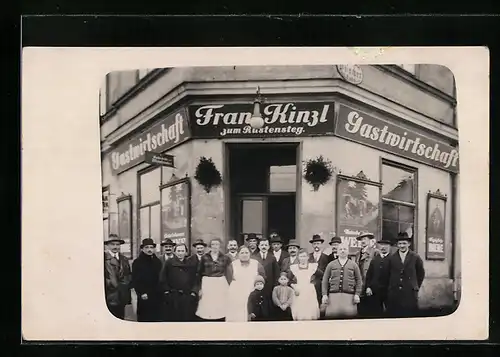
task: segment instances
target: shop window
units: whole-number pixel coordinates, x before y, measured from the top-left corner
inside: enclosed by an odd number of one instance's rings
[[[382,228],[382,234],[385,239],[395,240],[399,232],[406,232],[410,237],[414,237],[414,233],[416,206],[416,170],[398,165],[394,163],[383,162],[382,169]],[[414,249],[413,242],[412,249]]]
[[[270,166],[269,173],[269,190],[272,194],[272,192],[296,192],[296,184],[297,178],[296,165],[288,165],[286,166]]]
[[[160,193],[159,189],[161,182],[161,172],[160,168],[155,168],[155,169],[139,173],[138,184],[139,182],[139,232],[140,240],[146,238],[153,238],[158,245],[161,239],[160,234]],[[140,241],[136,243],[137,248],[140,245]]]

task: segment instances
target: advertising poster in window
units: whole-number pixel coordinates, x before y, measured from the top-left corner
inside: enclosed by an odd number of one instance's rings
[[[445,215],[446,197],[438,194],[428,193],[427,212],[426,246],[426,260],[445,260]]]
[[[372,233],[378,240],[379,236],[380,218],[379,214],[380,208],[380,184],[373,182],[352,177],[337,175],[337,207],[336,211],[337,219],[337,234],[343,241],[348,243],[350,248],[349,252],[350,256],[356,254],[360,248],[359,243],[355,238],[364,232]]]
[[[118,209],[118,236],[126,242],[121,246],[121,253],[128,257],[129,259],[132,258],[131,245],[132,247],[132,209],[131,196],[123,196],[117,199]]]
[[[102,191],[102,196],[103,214],[103,219],[108,219],[109,217],[109,188],[103,188]]]
[[[177,244],[186,244],[189,248],[190,244],[190,183],[188,178],[161,185],[161,217],[162,241],[166,239],[170,239]]]

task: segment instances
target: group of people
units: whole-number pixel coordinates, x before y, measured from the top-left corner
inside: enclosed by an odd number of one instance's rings
[[[362,317],[412,317],[418,312],[418,293],[425,276],[423,261],[417,254],[409,249],[411,238],[405,233],[399,233],[395,249],[390,241],[381,240],[372,245],[375,237],[368,232],[357,236],[361,248],[355,256],[349,256],[349,246],[338,237],[331,238],[331,255],[323,252],[324,239],[315,234],[309,242],[312,246],[311,254],[292,238],[285,247],[278,233],[258,240],[257,234],[248,234],[245,244],[239,246],[235,239],[227,243],[227,253],[223,253],[220,239],[211,239],[208,244],[199,238],[193,244],[193,253],[189,256],[186,244],[175,244],[169,239],[161,243],[161,252],[157,257],[155,241],[148,238],[142,241],[140,255],[133,261],[131,269],[126,257],[120,254],[120,246],[124,241],[112,234],[106,242],[105,263],[105,288],[107,305],[112,314],[123,319],[126,305],[131,303],[131,289],[135,290],[137,297],[137,320],[146,322],[169,321],[224,321],[233,322],[256,321],[292,321]]]

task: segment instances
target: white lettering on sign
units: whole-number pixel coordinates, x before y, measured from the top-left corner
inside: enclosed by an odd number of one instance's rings
[[[149,132],[144,137],[140,137],[134,144],[131,143],[126,150],[121,152],[116,151],[111,154],[111,162],[114,170],[119,170],[122,166],[126,166],[131,162],[140,158],[144,155],[146,151],[152,151],[165,145],[170,143],[172,145],[176,144],[180,141],[181,137],[184,133],[184,118],[179,112],[175,117],[175,119],[173,123],[167,126],[163,124],[158,132],[153,133]]]
[[[429,251],[429,252],[434,253],[444,253],[444,248],[443,244],[433,243],[429,243],[428,247]]]
[[[448,152],[441,148],[440,144],[436,143],[432,146],[428,146],[421,142],[421,137],[416,137],[412,139],[407,137],[408,132],[403,132],[402,135],[389,131],[389,126],[386,125],[382,127],[370,124],[363,123],[364,119],[357,111],[351,111],[347,116],[347,121],[344,126],[345,130],[351,134],[359,134],[361,137],[393,147],[406,152],[410,152],[419,156],[442,163],[445,168],[449,168],[451,166],[456,167],[458,162],[459,156],[458,150],[452,149]]]
[[[291,102],[286,104],[270,104],[264,107],[263,111],[264,117],[264,122],[269,125],[277,123],[282,124],[304,124],[312,128],[320,123],[327,122],[327,116],[330,106],[329,104],[323,105],[321,112],[316,110],[307,110],[297,111],[297,107]],[[217,109],[222,109],[225,105],[208,105],[198,108],[195,112],[196,122],[198,126],[212,125],[217,126],[221,124],[228,125],[240,125],[248,124],[252,114],[251,112],[218,112]],[[285,126],[285,130],[291,130],[290,127]],[[283,129],[281,128],[273,128],[276,129]]]

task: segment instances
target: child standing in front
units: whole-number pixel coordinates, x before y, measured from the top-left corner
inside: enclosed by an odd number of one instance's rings
[[[281,321],[292,321],[291,305],[295,294],[294,290],[288,285],[289,279],[286,272],[282,272],[278,280],[279,285],[274,288],[272,294],[272,300],[275,306],[275,314],[276,320]]]
[[[269,320],[270,314],[271,305],[267,295],[263,290],[264,288],[265,280],[260,274],[255,278],[254,285],[254,291],[251,292],[248,299],[248,307],[249,321],[265,321]]]

